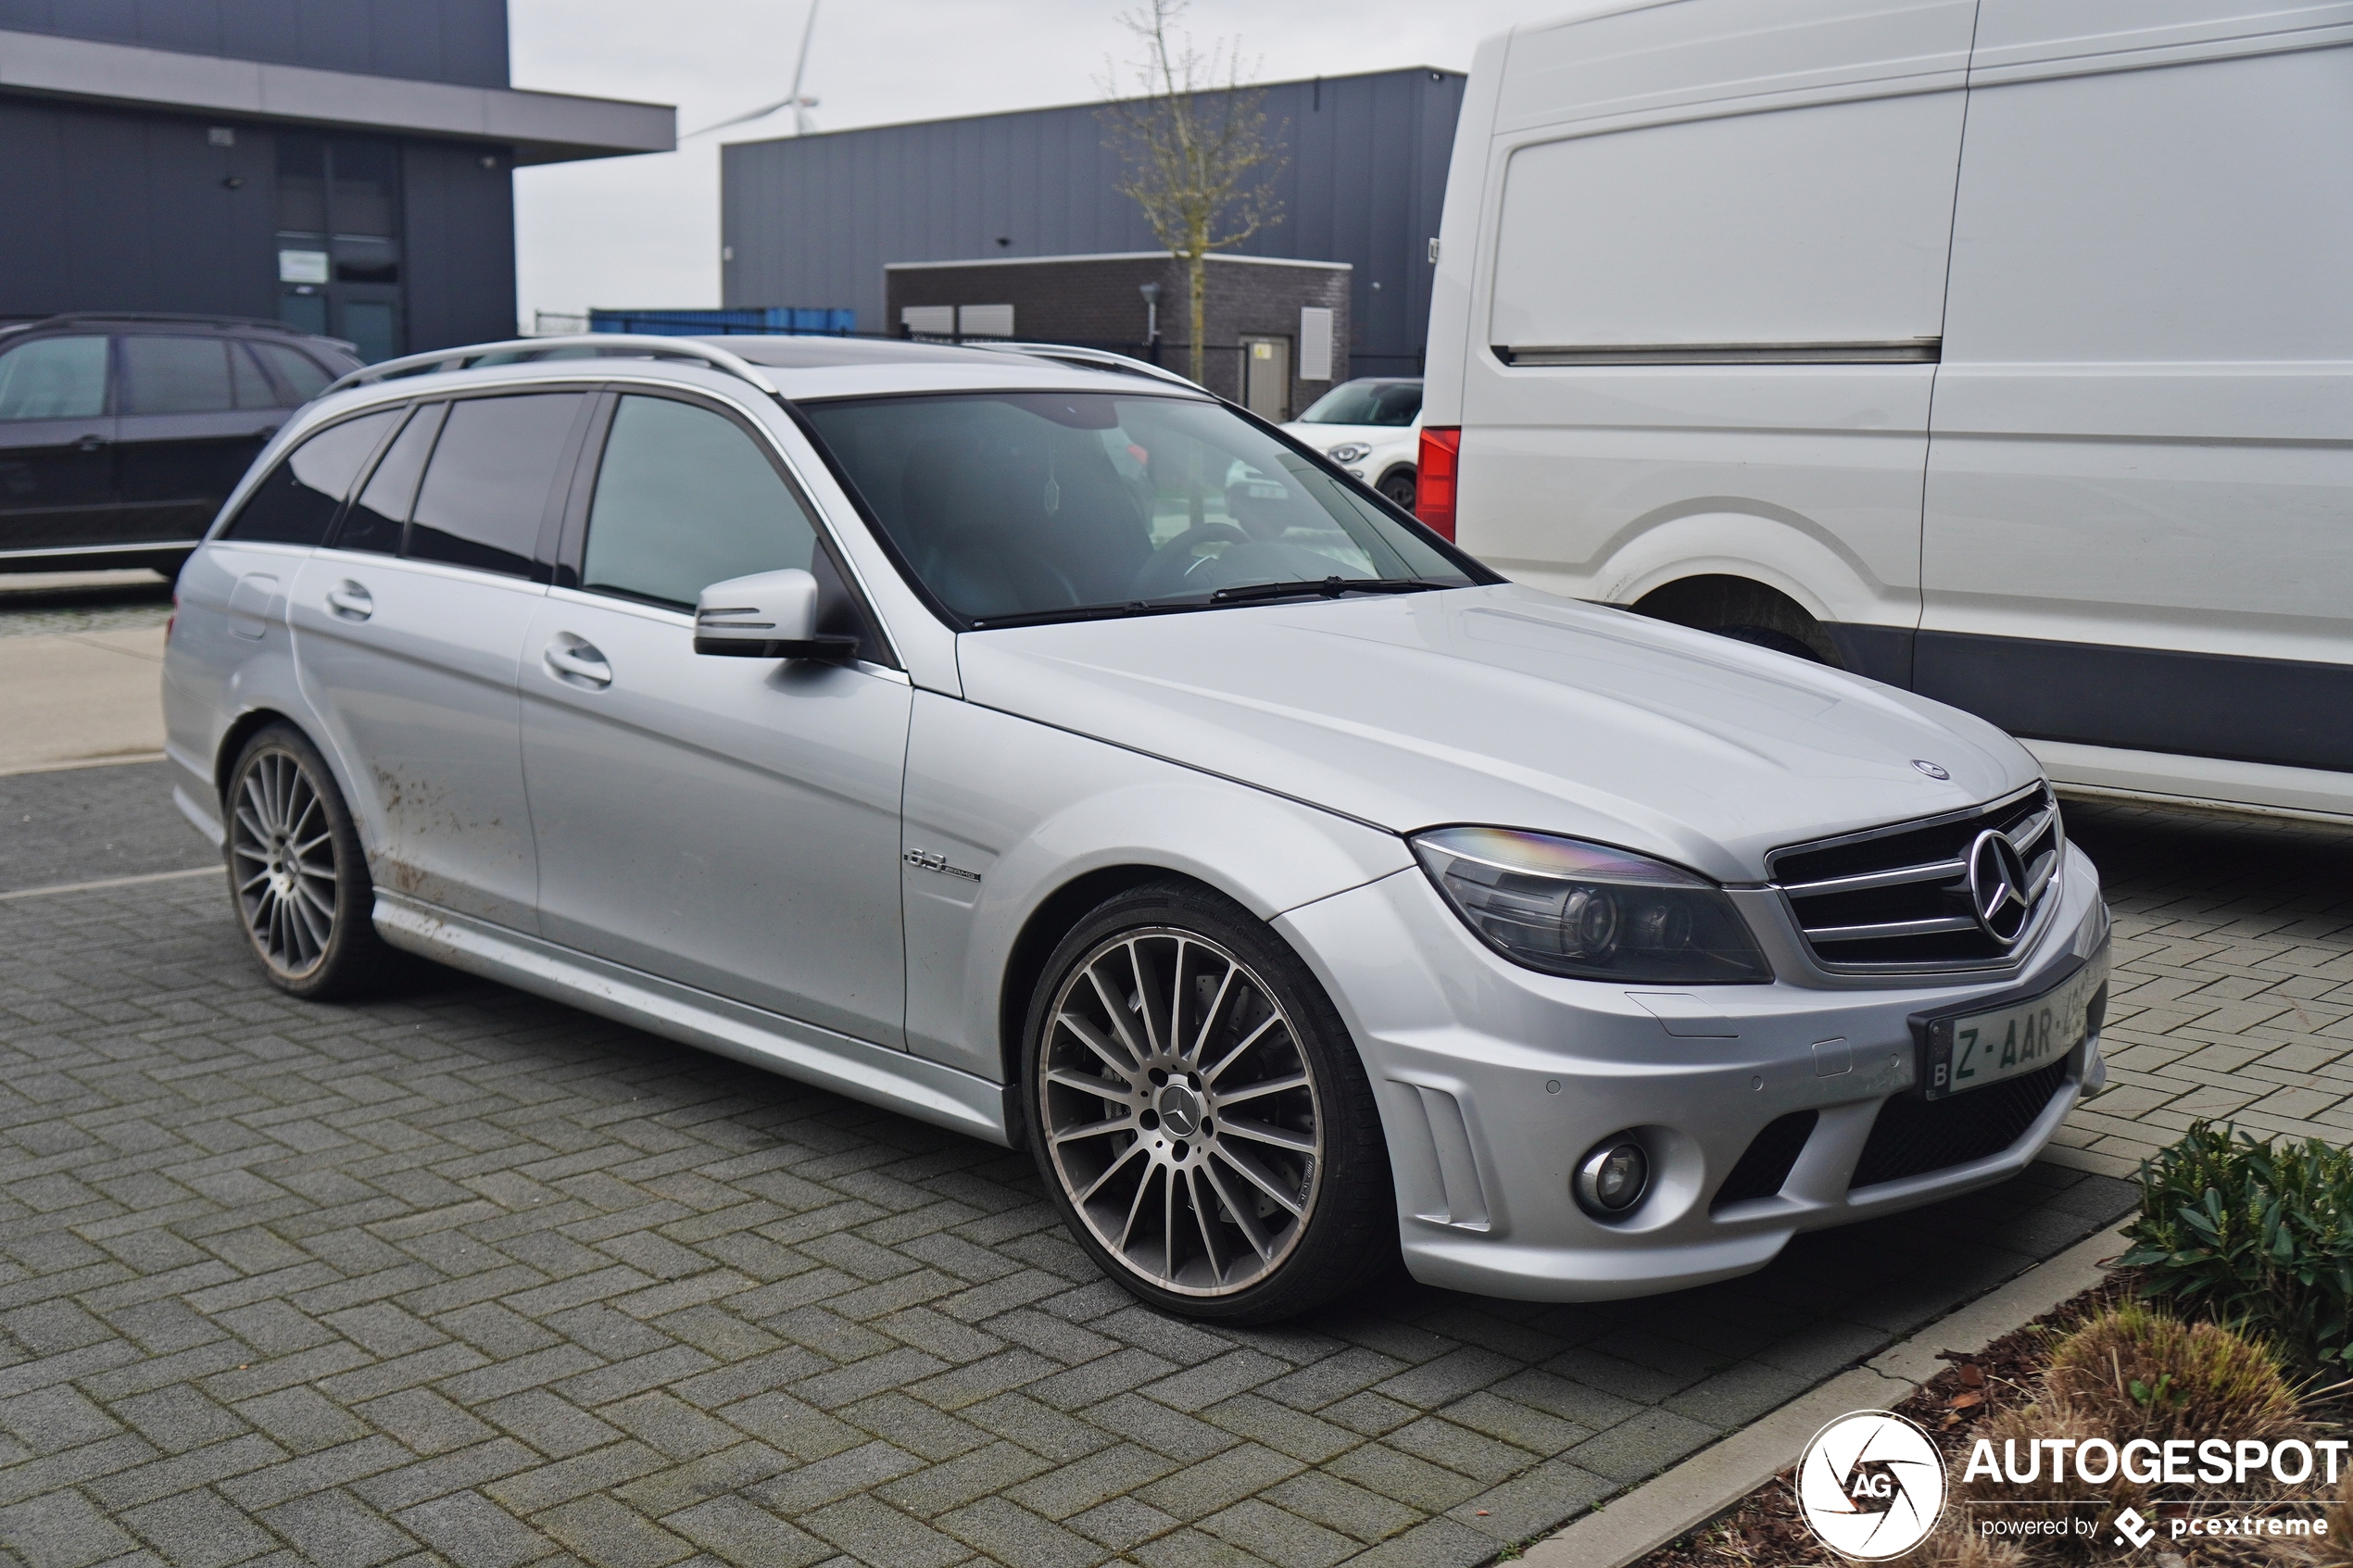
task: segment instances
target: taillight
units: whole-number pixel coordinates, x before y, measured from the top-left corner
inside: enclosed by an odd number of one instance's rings
[[[1428,527],[1451,541],[1456,537],[1456,491],[1461,432],[1459,427],[1426,427],[1421,431],[1418,454],[1416,516]]]

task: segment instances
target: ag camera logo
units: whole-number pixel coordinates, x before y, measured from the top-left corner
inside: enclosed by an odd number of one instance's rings
[[[1906,1419],[1885,1411],[1863,1411],[1842,1415],[1818,1432],[1804,1451],[1794,1482],[1799,1510],[1822,1543],[1843,1557],[1878,1562],[1906,1553],[1925,1538],[1940,1517],[1946,1495],[1943,1460],[1923,1430]]]

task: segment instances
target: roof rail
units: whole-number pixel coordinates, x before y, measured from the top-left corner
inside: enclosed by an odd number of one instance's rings
[[[209,313],[127,310],[79,310],[28,316],[8,316],[0,325],[11,327],[44,325],[60,322],[111,322],[195,324],[251,329],[346,345],[346,341],[309,332],[278,320]]]
[[[1047,358],[1080,367],[1144,376],[1182,386],[1195,392],[1206,391],[1197,383],[1172,370],[1130,357],[1105,350],[1039,342],[1002,340],[975,341],[965,340],[959,346]]]
[[[690,339],[641,334],[587,333],[509,340],[411,355],[363,367],[334,381],[321,395],[352,387],[403,377],[487,366],[538,362],[559,358],[668,358],[691,360],[732,375],[770,395],[780,395],[776,387],[758,367],[727,350]]]

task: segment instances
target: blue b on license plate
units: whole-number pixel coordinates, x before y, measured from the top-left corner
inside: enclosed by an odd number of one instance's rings
[[[1921,1082],[1926,1098],[1937,1099],[1987,1086],[2043,1070],[2065,1059],[2085,1037],[2090,1003],[2105,977],[2102,964],[2086,965],[2055,988],[2028,999],[1980,1011],[1926,1020]]]

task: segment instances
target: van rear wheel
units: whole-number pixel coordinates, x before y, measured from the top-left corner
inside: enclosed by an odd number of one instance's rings
[[[1821,623],[1808,610],[1784,593],[1749,579],[1725,574],[1707,574],[1678,580],[1650,592],[1630,607],[1636,613],[1771,649],[1834,668],[1845,668],[1837,648]]]

